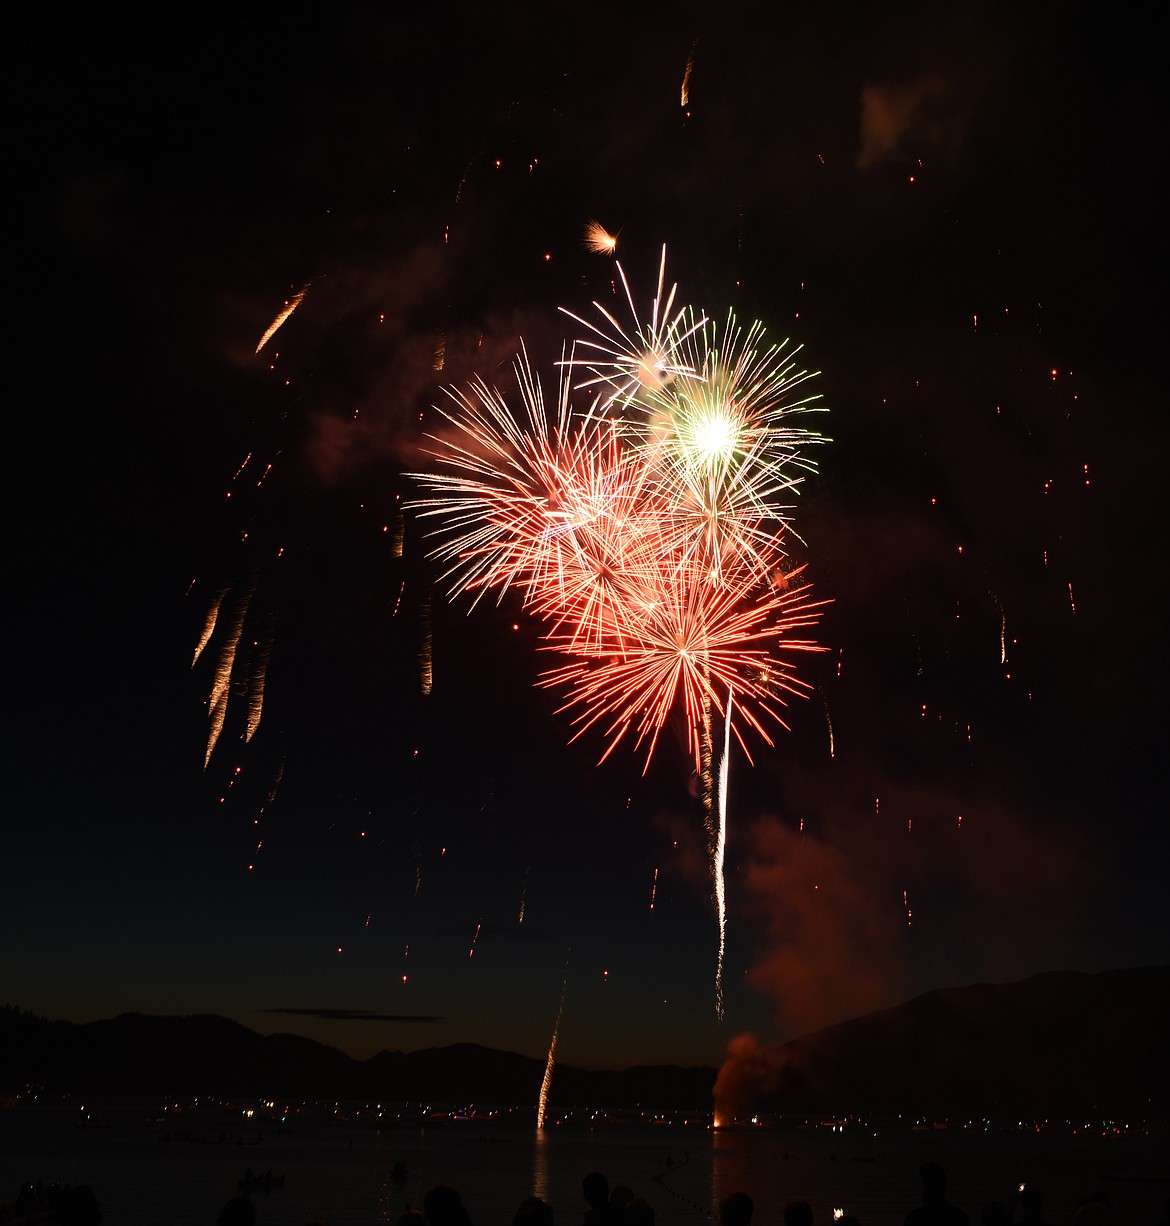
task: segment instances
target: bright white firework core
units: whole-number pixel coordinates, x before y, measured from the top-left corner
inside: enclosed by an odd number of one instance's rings
[[[723,405],[702,408],[678,423],[679,440],[685,452],[698,466],[705,467],[723,463],[733,458],[739,438],[739,420]]]

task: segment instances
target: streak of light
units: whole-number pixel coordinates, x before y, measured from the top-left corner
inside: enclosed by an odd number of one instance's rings
[[[223,728],[227,707],[231,676],[252,593],[250,588],[240,600],[224,640],[209,702],[211,713],[211,724],[205,758],[205,770]]]
[[[1008,664],[1006,644],[1006,614],[1002,603],[997,595],[993,592],[991,592],[992,597],[999,609],[1001,621],[1000,634],[1000,664]]]
[[[906,917],[907,926],[912,926],[912,910],[909,903],[908,895],[908,891],[904,889],[903,894],[903,901]]]
[[[722,1021],[724,1016],[723,971],[726,942],[726,894],[724,873],[727,829],[727,805],[730,759],[731,716],[733,701],[733,690],[729,687],[725,721],[725,734],[722,760],[719,769],[718,800],[718,827],[713,867],[719,936],[719,943],[716,970],[716,1019]]]
[[[310,286],[306,284],[300,291],[287,301],[285,307],[276,317],[262,336],[254,352],[258,355],[265,345],[301,304],[308,292]]]
[[[265,632],[251,680],[251,688],[249,696],[249,708],[245,736],[246,744],[251,741],[259,727],[262,714],[267,670],[271,654],[273,632],[269,626]]]
[[[472,939],[469,951],[469,957],[473,957],[475,952],[476,945],[482,929],[482,919],[477,925]]]
[[[521,891],[518,919],[519,925],[524,922],[526,907],[526,898],[529,868],[525,867],[524,879]]]
[[[225,692],[211,705],[210,713],[209,737],[205,754],[204,768],[206,769],[209,764],[212,753],[223,729],[227,707],[227,693]]]
[[[192,667],[196,664],[202,652],[213,635],[221,605],[229,589],[224,587],[215,596],[208,610],[203,630],[194,652]]]
[[[689,104],[689,84],[693,69],[695,53],[698,45],[697,37],[693,43],[686,62],[680,93],[680,105],[684,107]]]
[[[433,651],[431,613],[431,600],[429,592],[420,603],[421,640],[418,654],[420,690],[424,696],[431,695],[433,684]]]
[[[482,154],[476,153],[467,164],[458,185],[454,200],[455,205],[460,204],[463,192],[472,168],[479,159]]]
[[[559,1004],[553,1028],[545,1070],[538,1098],[537,1113],[537,1129],[545,1128],[548,1095],[551,1084],[555,1062],[555,1053],[560,1025],[563,1014],[567,984],[568,958],[567,954]]]
[[[404,517],[401,511],[396,511],[392,519],[391,548],[392,557],[399,558],[403,557],[405,528]]]
[[[1071,610],[1075,615],[1076,608],[1072,585],[1071,582],[1067,583]]]
[[[655,907],[656,893],[658,881],[659,870],[656,866],[653,871],[652,884],[650,894],[649,908],[652,912]]]
[[[283,779],[285,761],[283,756],[279,763],[268,793],[266,799],[266,805],[274,803],[278,790]]]
[[[829,749],[830,759],[835,759],[835,746],[834,731],[827,696],[822,686],[820,691],[822,699],[823,706],[829,741]]]

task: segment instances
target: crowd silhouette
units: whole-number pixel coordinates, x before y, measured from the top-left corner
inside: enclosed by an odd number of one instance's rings
[[[100,1226],[104,1218],[97,1198],[90,1187],[39,1183],[22,1185],[16,1203],[0,1210],[0,1226],[33,1223],[42,1226]],[[581,1190],[586,1206],[579,1226],[655,1226],[655,1211],[651,1202],[626,1185],[611,1186],[605,1173],[593,1169],[582,1178]],[[947,1199],[946,1171],[936,1162],[924,1162],[919,1169],[923,1200],[906,1212],[902,1226],[970,1226],[969,1215]],[[473,1220],[456,1185],[441,1183],[426,1191],[421,1208],[409,1206],[396,1220],[396,1226],[473,1226]],[[978,1226],[1052,1226],[1045,1216],[1041,1190],[1022,1184],[1016,1194],[981,1205]],[[755,1226],[863,1226],[856,1217],[835,1212],[831,1221],[817,1222],[811,1203],[804,1199],[792,1199],[782,1207],[782,1222],[756,1220]],[[1109,1195],[1099,1189],[1079,1202],[1068,1226],[1115,1226]],[[241,1192],[222,1205],[216,1226],[256,1226],[258,1214],[251,1195],[256,1189],[241,1181]],[[736,1191],[722,1199],[717,1208],[717,1226],[753,1226],[754,1202],[746,1192]],[[555,1226],[553,1205],[533,1194],[522,1199],[515,1209],[511,1226]],[[576,1226],[577,1213],[571,1213],[567,1224],[563,1218],[560,1226]],[[305,1226],[329,1226],[324,1221]]]
[[[580,1186],[586,1207],[581,1226],[655,1226],[655,1212],[651,1203],[625,1184],[611,1187],[605,1173],[594,1169],[585,1175]],[[970,1226],[968,1214],[947,1200],[946,1173],[937,1162],[924,1162],[919,1169],[923,1201],[906,1212],[903,1226]],[[457,1187],[440,1183],[426,1193],[421,1210],[409,1206],[398,1218],[395,1226],[474,1226]],[[1043,1199],[1039,1189],[1022,1187],[1017,1195],[983,1204],[980,1214],[980,1226],[1050,1226],[1043,1216]],[[855,1216],[834,1214],[832,1222],[817,1223],[811,1203],[804,1199],[793,1199],[782,1208],[783,1226],[862,1226]],[[717,1209],[718,1226],[753,1226],[754,1201],[746,1192],[736,1191],[723,1199]],[[553,1206],[535,1194],[522,1199],[515,1210],[511,1226],[555,1226]],[[1080,1204],[1070,1226],[1114,1226],[1108,1196],[1098,1191]],[[227,1202],[219,1215],[218,1226],[254,1226],[257,1214],[248,1196],[240,1195]],[[756,1226],[781,1226],[757,1221]],[[310,1223],[306,1226],[328,1226],[324,1223]]]

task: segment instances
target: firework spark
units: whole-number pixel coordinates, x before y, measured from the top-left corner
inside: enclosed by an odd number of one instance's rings
[[[608,232],[595,220],[591,220],[585,226],[584,245],[587,251],[594,254],[612,255],[616,252],[617,242],[617,236]]]
[[[309,290],[309,285],[307,284],[286,302],[285,306],[277,315],[262,336],[254,352],[258,355],[271,338],[296,310],[303,301]]]
[[[673,568],[653,574],[642,572],[645,595],[641,604],[629,609],[621,643],[614,643],[608,656],[598,651],[578,656],[568,635],[550,634],[548,646],[574,659],[541,675],[541,683],[570,691],[560,711],[575,711],[576,736],[598,724],[609,741],[603,761],[626,735],[633,734],[636,749],[645,745],[647,768],[663,727],[676,704],[682,707],[686,721],[687,743],[697,770],[702,771],[701,731],[712,710],[731,719],[718,694],[733,687],[739,695],[734,714],[769,745],[768,720],[787,726],[779,710],[786,694],[801,695],[809,688],[791,672],[789,653],[822,650],[810,640],[790,637],[794,631],[815,624],[820,605],[806,599],[801,589],[760,591],[753,576],[739,576],[737,583],[711,584],[703,577]],[[732,732],[750,759],[750,750],[739,725],[732,719]]]
[[[602,317],[603,325],[594,324],[562,307],[562,312],[586,329],[589,335],[578,340],[576,348],[584,351],[586,357],[569,359],[568,365],[586,368],[592,375],[579,386],[597,388],[602,391],[602,400],[596,411],[603,413],[614,405],[620,410],[647,391],[663,391],[680,373],[695,373],[680,363],[679,349],[686,338],[687,313],[683,308],[671,316],[677,289],[674,284],[665,292],[665,246],[661,256],[657,288],[648,323],[641,323],[625,273],[619,262],[617,269],[633,323],[629,333],[601,303],[592,303]],[[692,317],[691,327],[698,326]]]

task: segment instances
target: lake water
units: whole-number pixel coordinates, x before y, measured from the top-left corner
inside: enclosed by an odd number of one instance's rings
[[[584,1121],[536,1132],[531,1109],[487,1119],[452,1120],[440,1127],[377,1126],[368,1118],[333,1119],[324,1109],[279,1124],[225,1114],[222,1107],[160,1119],[157,1105],[119,1103],[91,1109],[101,1126],[79,1127],[79,1106],[43,1103],[0,1110],[0,1204],[12,1204],[23,1181],[90,1184],[101,1204],[105,1226],[212,1226],[246,1169],[284,1174],[284,1188],[255,1196],[260,1226],[301,1226],[318,1221],[340,1226],[393,1223],[433,1185],[445,1181],[459,1187],[474,1226],[508,1226],[520,1201],[535,1192],[553,1204],[557,1226],[580,1226],[586,1208],[580,1190],[583,1174],[597,1168],[654,1205],[657,1226],[705,1226],[723,1196],[743,1190],[755,1200],[754,1226],[780,1226],[783,1205],[795,1197],[811,1201],[817,1226],[832,1226],[834,1209],[855,1215],[864,1226],[901,1226],[907,1210],[920,1201],[919,1163],[939,1160],[948,1173],[948,1195],[978,1225],[984,1202],[1006,1198],[1025,1181],[1044,1193],[1044,1218],[1055,1226],[1071,1222],[1079,1200],[1100,1187],[1109,1194],[1116,1226],[1166,1226],[1170,1176],[1167,1134],[980,1132],[896,1127],[801,1130],[797,1128],[722,1130],[632,1122],[591,1127]],[[406,1166],[406,1182],[396,1185],[390,1177],[396,1162]]]

